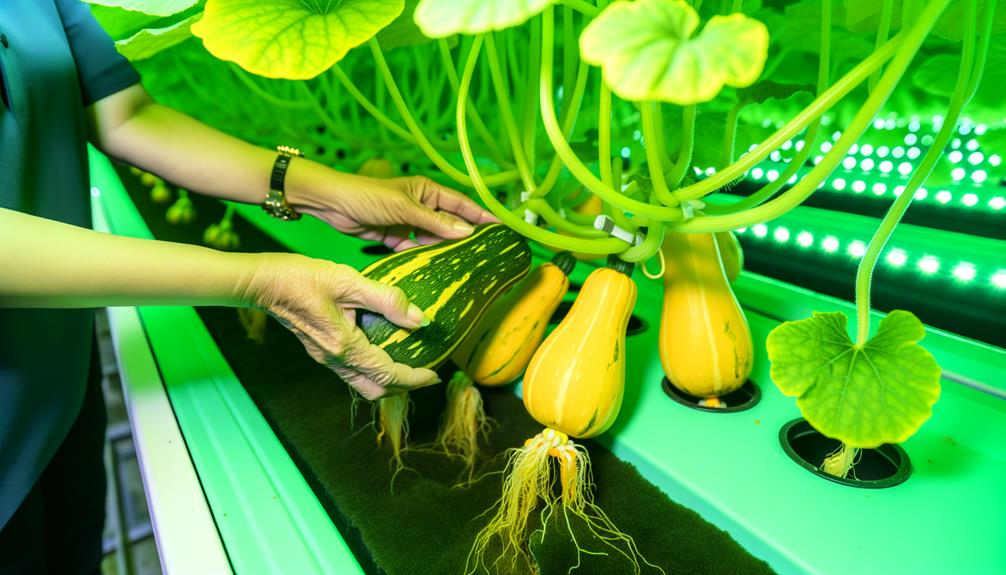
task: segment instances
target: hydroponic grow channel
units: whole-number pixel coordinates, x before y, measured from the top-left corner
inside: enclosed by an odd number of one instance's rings
[[[423,176],[469,194],[492,211],[531,254],[530,269],[578,260],[551,292],[484,303],[494,323],[456,326],[489,339],[498,323],[527,334],[522,346],[496,342],[483,357],[498,373],[528,352],[509,386],[472,386],[455,369],[481,384],[470,341],[438,369],[446,385],[412,393],[411,436],[398,464],[384,436],[383,404],[355,407],[343,382],[310,359],[279,323],[211,308],[117,308],[110,314],[163,566],[170,572],[307,573],[674,573],[1006,573],[1006,295],[1006,110],[999,92],[1006,55],[1006,6],[990,1],[788,1],[578,0],[531,2],[362,0],[357,3],[180,1],[160,12],[141,0],[92,7],[158,101],[262,147],[286,144],[338,170],[385,178]],[[345,236],[318,219],[281,222],[257,207],[193,198],[192,220],[175,226],[164,215],[186,192],[154,175],[117,165],[91,150],[95,227],[113,233],[251,251],[291,251],[364,269],[390,252],[380,245]],[[436,442],[442,415],[474,392],[498,424],[486,427],[471,469]],[[533,472],[546,487],[521,507],[529,527],[512,530],[496,501],[510,484]],[[431,260],[421,271],[431,289],[451,272]],[[502,263],[501,255],[472,261],[471,270]],[[204,234],[224,221],[235,237]],[[574,481],[590,457],[592,481]]]

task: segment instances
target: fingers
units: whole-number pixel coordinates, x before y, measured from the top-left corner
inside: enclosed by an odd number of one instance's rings
[[[410,219],[415,226],[444,239],[459,239],[469,236],[474,230],[473,226],[467,222],[446,212],[436,211],[418,203]]]
[[[440,210],[459,217],[472,224],[478,225],[483,223],[498,222],[498,219],[467,196],[455,190],[443,186],[427,178],[421,178],[418,198],[422,204],[434,210]]]
[[[386,285],[374,280],[359,276],[355,283],[352,296],[348,299],[344,298],[340,303],[353,305],[379,313],[394,324],[407,329],[414,329],[429,324],[422,310],[410,301],[406,295],[400,288]]]
[[[342,358],[334,360],[333,368],[345,380],[369,399],[375,399],[440,383],[439,377],[431,370],[423,368],[413,368],[401,363],[396,363],[383,349],[368,342],[364,334],[358,330],[349,339],[348,345]]]

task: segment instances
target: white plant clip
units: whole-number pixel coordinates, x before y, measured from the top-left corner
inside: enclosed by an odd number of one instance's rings
[[[538,214],[528,209],[524,209],[524,221],[531,225],[537,225],[538,219],[539,218]],[[523,191],[520,196],[520,200],[522,204],[528,202],[531,198],[531,192],[527,191]]]
[[[704,209],[706,204],[700,200],[690,200],[680,204],[683,213],[684,221],[687,221],[693,218],[696,210]]]
[[[610,217],[605,215],[597,215],[592,226],[596,229],[605,232],[613,237],[617,238],[631,245],[637,245],[643,241],[643,236],[636,234],[622,228],[618,227]]]

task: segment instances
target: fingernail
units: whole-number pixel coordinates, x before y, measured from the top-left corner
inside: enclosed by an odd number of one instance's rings
[[[458,221],[453,224],[452,229],[460,233],[470,234],[474,231],[474,227],[467,223]]]
[[[414,304],[410,303],[407,313],[407,318],[422,327],[429,324],[429,322],[421,308]]]

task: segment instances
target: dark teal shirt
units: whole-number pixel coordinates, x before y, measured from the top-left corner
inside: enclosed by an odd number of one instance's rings
[[[79,0],[0,0],[0,207],[7,208],[84,227],[90,227],[89,180],[86,147],[85,107],[140,80],[136,72],[115,50],[113,43]],[[46,466],[79,412],[87,376],[93,313],[88,310],[0,310],[0,529],[4,526]],[[20,274],[18,269],[0,269],[0,274]],[[17,247],[0,245],[0,250]]]

